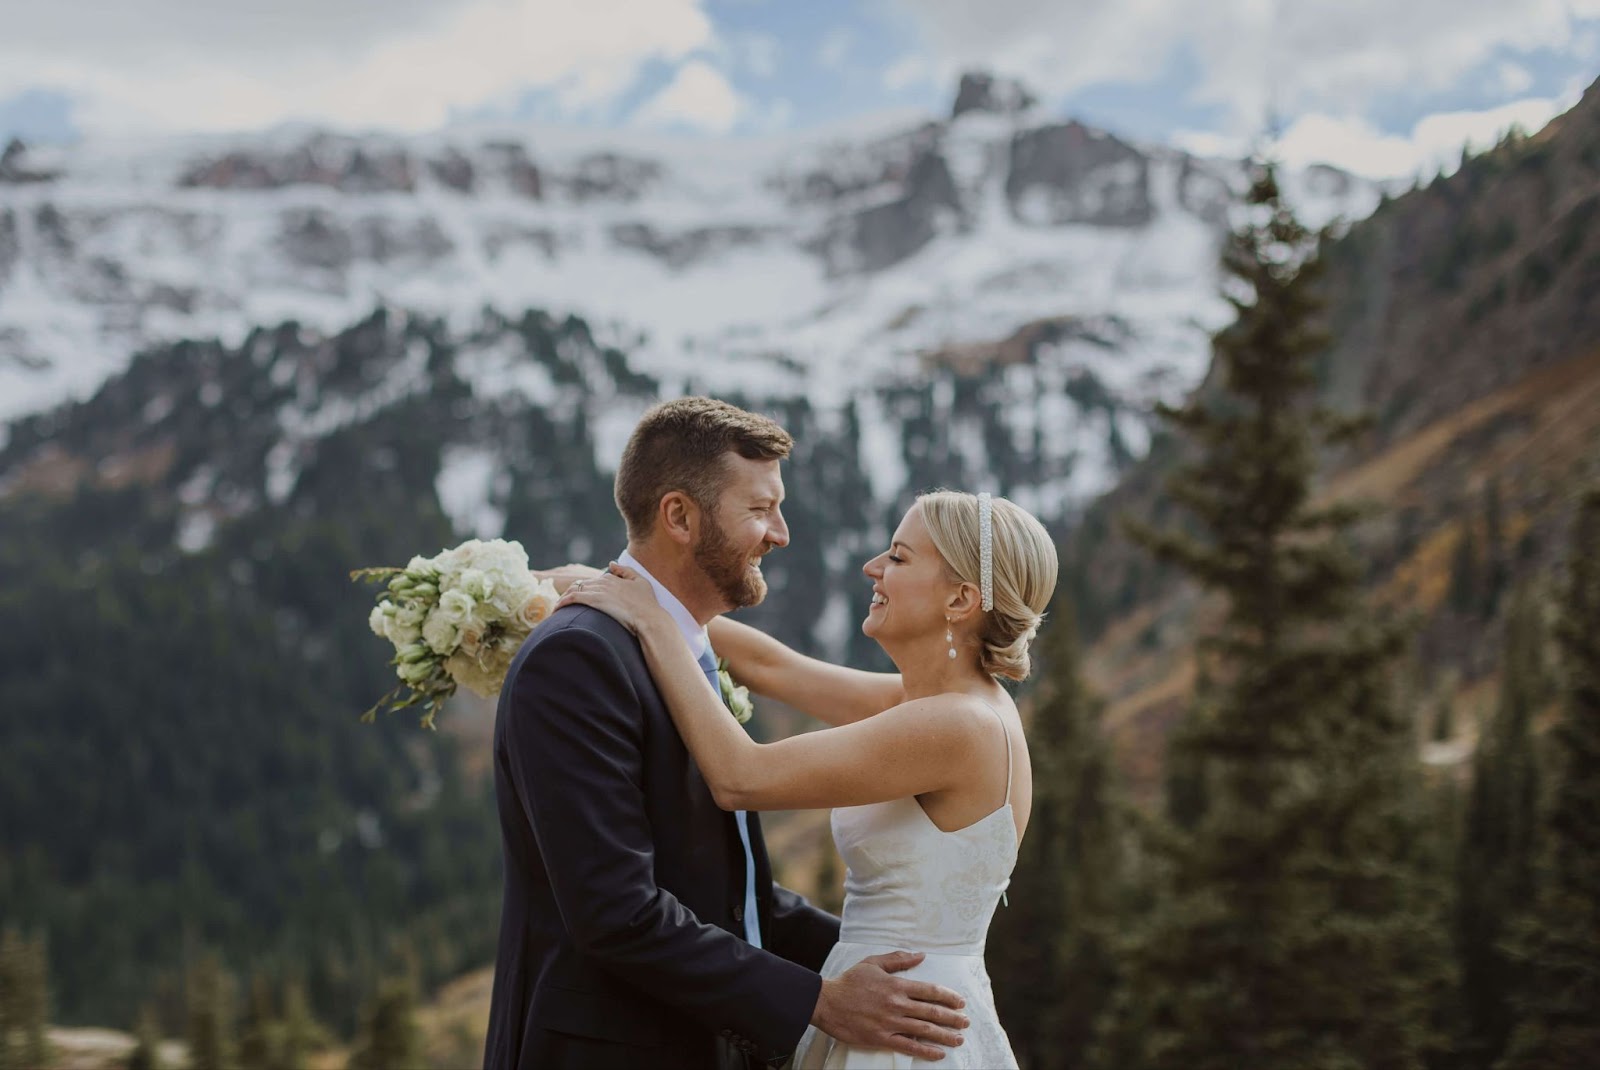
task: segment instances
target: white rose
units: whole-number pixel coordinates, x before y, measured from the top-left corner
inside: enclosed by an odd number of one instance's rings
[[[444,592],[441,596],[435,614],[441,614],[455,626],[460,627],[473,618],[477,607],[475,600],[461,589],[452,589]]]
[[[388,636],[399,648],[417,644],[421,636],[421,627],[426,616],[426,609],[415,603],[408,602],[395,609],[389,621]]]
[[[375,606],[369,616],[369,625],[374,634],[381,638],[389,639],[389,622],[391,618],[393,608],[391,603],[385,601]]]
[[[452,588],[465,593],[476,602],[487,601],[493,592],[493,582],[489,574],[477,568],[467,568],[462,570],[453,583]]]
[[[467,567],[463,547],[457,547],[440,552],[435,561],[438,577],[437,582],[441,590],[448,589],[456,584],[459,575],[463,568]]]
[[[486,545],[475,561],[473,566],[489,575],[496,584],[509,583],[514,585],[524,583],[529,570],[526,553],[519,543],[496,540]]]
[[[538,583],[528,571],[524,570],[519,572],[495,574],[491,573],[493,581],[493,591],[488,601],[500,618],[508,618],[516,615],[521,608],[538,589]]]
[[[528,566],[526,551],[519,542],[497,539],[481,545],[479,568],[498,569],[508,571],[526,571]]]
[[[458,623],[437,610],[430,614],[421,631],[423,639],[435,654],[446,656],[453,652],[459,642],[460,630]]]

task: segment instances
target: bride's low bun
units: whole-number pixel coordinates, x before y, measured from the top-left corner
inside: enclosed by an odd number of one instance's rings
[[[993,553],[993,610],[987,613],[979,637],[981,643],[980,664],[988,674],[1019,681],[1026,679],[1031,669],[1030,647],[1057,583],[1058,561],[1055,546],[1040,521],[1005,498],[992,499]],[[924,522],[935,545],[952,573],[962,582],[981,584],[981,555],[979,506],[976,495],[950,491],[935,491],[918,497]]]
[[[1026,680],[1031,670],[1030,646],[1042,620],[1042,615],[1033,614],[1031,623],[1026,624],[1019,633],[1005,642],[1004,633],[1010,629],[995,628],[993,622],[983,635],[983,647],[980,657],[980,665],[988,674],[1018,681]],[[996,630],[1002,632],[1000,636],[995,635]]]

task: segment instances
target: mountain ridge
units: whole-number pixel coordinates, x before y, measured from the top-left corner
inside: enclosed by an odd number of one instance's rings
[[[1321,459],[1321,495],[1375,500],[1383,510],[1353,534],[1375,598],[1391,611],[1414,613],[1417,624],[1405,687],[1479,716],[1495,675],[1507,595],[1517,583],[1534,583],[1560,566],[1575,489],[1600,477],[1600,170],[1600,85],[1597,81],[1575,107],[1533,137],[1513,136],[1430,184],[1388,201],[1325,248],[1326,327],[1333,338],[1317,369],[1320,400],[1338,409],[1371,413],[1372,428],[1348,449]],[[1159,794],[1162,741],[1193,692],[1192,640],[1205,626],[1209,611],[1190,587],[1147,559],[1118,529],[1122,514],[1165,526],[1180,520],[1161,487],[1186,454],[1185,445],[1159,432],[1147,456],[1129,467],[1113,490],[1090,507],[1069,540],[1066,586],[1086,641],[1085,672],[1109,701],[1107,721],[1130,779],[1147,802]],[[1458,773],[1471,754],[1471,727],[1462,727],[1455,746],[1438,751]]]

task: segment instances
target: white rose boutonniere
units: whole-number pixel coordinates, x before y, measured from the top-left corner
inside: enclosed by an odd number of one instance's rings
[[[753,715],[753,706],[747,687],[736,685],[729,670],[729,663],[720,656],[717,660],[717,676],[721,698],[739,724],[746,724]]]

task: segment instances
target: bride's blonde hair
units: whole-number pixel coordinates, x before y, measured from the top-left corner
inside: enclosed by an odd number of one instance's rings
[[[1027,677],[1031,667],[1029,649],[1056,586],[1058,571],[1057,548],[1038,519],[1005,498],[992,498],[992,552],[993,610],[986,613],[979,635],[981,643],[980,665],[988,674],[1021,681]],[[939,489],[917,497],[922,518],[934,544],[954,579],[981,587],[981,551],[980,510],[977,495]]]

